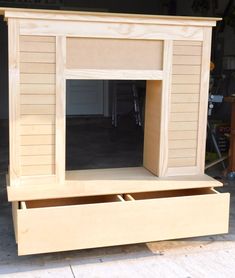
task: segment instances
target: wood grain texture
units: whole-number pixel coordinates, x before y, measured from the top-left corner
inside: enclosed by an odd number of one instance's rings
[[[162,80],[163,78],[163,71],[159,70],[109,70],[89,69],[69,69],[65,70],[65,75],[66,79],[92,79],[111,80]]]
[[[64,36],[56,37],[56,61],[57,59],[56,68],[56,151],[55,155],[56,173],[56,179],[58,184],[63,184],[65,179],[65,172],[66,150],[66,137],[65,139],[66,133],[66,87],[65,83],[66,81],[64,72],[66,63],[66,39]]]
[[[119,201],[115,198],[109,202],[103,202],[102,197],[94,203],[77,205],[55,206],[29,209],[26,201],[26,209],[19,209],[17,213],[18,217],[18,249],[19,255],[33,254],[56,251],[60,251],[116,245],[163,240],[174,238],[192,237],[196,235],[203,235],[223,233],[227,232],[228,228],[229,194],[219,194],[206,191],[202,194],[192,193],[178,197],[147,199],[147,196],[143,199],[132,201]],[[55,230],[60,230],[59,236],[54,233]],[[157,213],[148,213],[153,210]],[[174,221],[174,227],[171,226]]]
[[[174,74],[184,74],[189,75],[196,74],[200,74],[201,70],[201,69],[200,65],[173,65],[172,72]]]
[[[53,156],[55,152],[55,148],[54,145],[36,145],[32,146],[21,146],[21,151],[20,149],[21,155],[25,156],[30,155],[44,155],[53,154]]]
[[[29,115],[21,115],[21,124],[24,125],[54,125],[55,123],[55,119],[54,115],[36,114],[38,115],[27,114]]]
[[[87,196],[111,194],[122,194],[127,193],[156,191],[192,188],[219,187],[223,185],[222,183],[206,175],[186,175],[183,173],[179,176],[167,177],[159,178],[144,168],[142,167],[129,167],[127,168],[103,169],[98,169],[70,171],[66,171],[66,179],[64,184],[58,186],[55,179],[53,180],[53,176],[41,177],[43,176],[24,178],[24,186],[23,184],[19,187],[14,187],[10,186],[7,188],[8,192],[8,197],[10,201],[21,200],[31,200],[44,199],[61,198],[79,196]],[[36,186],[28,186],[33,184]]]
[[[107,22],[130,23],[155,24],[165,25],[196,26],[215,26],[216,22],[221,20],[221,18],[203,17],[179,16],[154,15],[132,14],[111,13],[97,12],[89,12],[57,10],[47,10],[43,9],[43,11],[32,9],[22,9],[8,8],[4,7],[0,9],[1,12],[5,12],[5,17],[8,18],[12,17],[17,18],[23,19],[27,18],[31,18],[43,20],[51,19],[62,21],[81,21],[100,22],[98,21]],[[187,41],[181,41],[176,45],[187,45]],[[198,45],[196,41],[194,45]],[[33,39],[29,38],[30,42]],[[28,39],[26,35],[25,39]]]
[[[54,37],[34,36],[20,36],[20,111],[21,117],[20,138],[22,141],[20,149],[21,167],[21,176],[38,175],[51,175],[55,173],[55,129],[56,119],[55,115],[56,111],[55,80],[55,67],[56,69],[55,56],[56,46]]]
[[[159,170],[160,148],[160,141],[161,119],[161,108],[160,108],[162,101],[162,85],[160,81],[147,81],[146,95],[145,108],[145,121],[144,142],[143,163],[144,167],[156,175],[159,175]]]
[[[194,46],[200,46],[200,47],[202,46],[202,42],[200,41],[193,41],[179,40],[175,40],[174,42],[174,46],[191,46],[189,47]]]
[[[20,40],[20,51],[23,52],[34,52],[36,51],[38,53],[42,52],[43,53],[54,53],[55,51],[55,43],[53,42],[41,42],[43,41],[29,42],[30,41],[25,42],[24,40]]]
[[[55,95],[55,88],[54,84],[21,84],[20,87],[21,94],[34,95],[34,94],[47,95]]]
[[[196,120],[195,122],[191,121],[190,122],[188,121],[181,121],[179,122],[170,122],[169,127],[169,131],[188,131],[186,130],[193,131],[197,131],[198,129],[198,123]]]
[[[211,46],[211,42],[212,32],[211,28],[206,28],[205,26],[204,31],[204,36],[202,48],[202,60],[201,75],[200,92],[199,113],[199,117],[198,128],[199,126],[198,135],[198,139],[197,160],[197,164],[199,167],[199,173],[203,173],[205,168],[205,159],[206,145],[206,141],[205,139],[207,135],[207,122],[208,112],[207,114],[208,106],[209,83],[210,69],[210,64]]]
[[[27,186],[28,189],[33,184],[35,188],[36,189],[37,189],[44,184],[56,184],[56,178],[55,174],[51,174],[51,172],[55,173],[55,165],[53,164],[49,164],[47,165],[30,165],[22,166],[22,170],[23,168],[25,172],[28,171],[25,175],[21,177],[21,187]],[[29,173],[31,169],[34,174],[33,175]],[[42,172],[40,175],[40,171]]]
[[[29,42],[29,43],[33,42],[37,42],[42,43],[42,42],[49,43],[55,43],[55,37],[51,36],[43,36],[27,35],[28,36],[21,35],[20,37],[20,41],[23,42]]]
[[[187,165],[186,167],[195,166],[196,162],[196,157],[185,157],[181,158],[183,157],[178,158],[177,156],[177,158],[173,157],[174,158],[169,158],[169,164],[168,164],[170,168],[179,167],[185,167],[185,165]]]
[[[170,115],[170,119],[171,123],[174,122],[181,122],[183,121],[194,122],[198,121],[198,118],[199,116],[197,112],[177,112],[175,113],[171,113]],[[173,100],[173,96],[172,94],[172,98]]]
[[[55,64],[45,63],[29,63],[31,62],[26,63],[22,62],[20,65],[21,73],[32,74],[36,73],[37,74],[43,73],[48,74],[54,74],[55,72]]]
[[[55,137],[50,135],[27,135],[25,136],[21,136],[21,146],[30,146],[37,145],[35,146],[42,145],[51,145],[55,144]]]
[[[172,94],[172,103],[198,103],[199,101],[199,94]]]
[[[195,149],[197,146],[197,140],[170,140],[169,143],[170,149],[182,149],[184,148],[189,149],[187,148]]]
[[[28,73],[21,73],[20,78],[21,85],[22,84],[54,84],[55,82],[55,75],[53,74],[42,74],[32,73],[34,74]]]
[[[201,172],[204,152],[207,94],[203,94],[208,88],[208,71],[211,28],[216,20],[204,19],[131,15],[18,10],[7,9],[5,15],[9,24],[10,114],[10,162],[11,186],[7,185],[9,200],[13,201],[13,215],[16,236],[18,240],[19,254],[28,254],[143,242],[228,232],[229,194],[219,194],[209,187],[222,185],[218,182],[206,176],[196,174]],[[111,169],[65,172],[65,98],[66,94],[65,83],[66,79],[116,79],[147,80],[147,89],[144,155],[144,168]],[[198,188],[194,190],[178,190],[185,188]]]
[[[20,134],[25,136],[34,135],[54,135],[55,133],[55,125],[37,125],[33,124],[31,125],[22,125],[21,128],[21,132]]]
[[[169,131],[169,140],[175,140],[173,139],[177,140],[192,139],[196,139],[197,137],[197,131]]]
[[[193,56],[183,55],[174,55],[173,58],[173,64],[176,65],[201,65],[201,56],[197,56],[191,55]]]
[[[196,46],[194,45],[185,45],[181,46],[175,45],[174,44],[173,55],[181,55],[188,56],[186,55],[193,56],[201,56],[202,48],[201,50],[201,45]]]
[[[161,113],[160,118],[161,119],[160,124],[160,144],[159,149],[160,147],[159,156],[159,176],[161,177],[166,176],[167,167],[168,161],[168,152],[169,148],[168,143],[169,116],[171,95],[172,70],[173,48],[173,41],[171,40],[165,40],[164,43],[163,69],[164,75],[162,83],[162,96],[160,110]],[[165,108],[168,107],[168,109]]]
[[[19,81],[20,77],[19,70],[19,24],[18,20],[10,19],[8,22],[8,30],[9,34],[8,39],[8,51],[9,59],[8,57],[9,75],[9,161],[9,176],[11,185],[18,185],[20,176],[20,127],[20,98]]]
[[[13,223],[15,238],[17,244],[18,241],[18,219],[17,214],[19,206],[19,202],[17,201],[13,202],[12,203],[12,215]]]
[[[172,77],[172,83],[175,84],[199,84],[200,82],[200,75],[187,75],[187,79],[186,76],[183,74],[173,74]]]
[[[21,171],[22,171],[22,175],[26,177],[35,176],[42,176],[50,175],[50,174],[55,172],[55,166],[54,164],[50,164],[48,165],[26,165],[28,166],[23,165]],[[32,184],[32,182],[28,182],[28,185],[25,186],[31,186]],[[35,184],[35,186],[40,186],[36,184]],[[21,183],[23,184],[22,180]]]
[[[36,105],[31,104],[27,105],[22,104],[20,108],[21,115],[54,115],[55,113],[55,105]]]
[[[171,109],[172,113],[176,113],[193,112],[198,112],[199,110],[199,104],[197,103],[174,103],[171,105]]]
[[[174,25],[157,25],[153,24],[129,23],[121,24],[117,22],[96,22],[74,21],[64,22],[53,20],[43,20],[43,21],[35,19],[21,19],[20,24],[21,35],[33,35],[31,34],[42,36],[60,36],[92,38],[105,38],[109,39],[113,38],[120,39],[125,39],[164,40],[172,39],[175,40],[202,40],[203,36],[203,28],[198,26],[188,26],[186,29],[184,26]]]
[[[196,157],[196,148],[185,148],[185,147],[181,149],[170,149],[169,152],[169,158],[183,158]]]
[[[49,105],[55,105],[55,96],[53,95],[38,95],[40,94],[32,95],[27,95],[21,94],[21,104],[25,104],[30,105],[28,104],[35,105],[42,105],[40,104]]]
[[[174,41],[173,52],[173,68],[171,100],[171,108],[169,128],[169,153],[168,174],[172,175],[181,173],[183,168],[187,173],[187,166],[190,173],[194,171],[196,175],[198,171],[197,155],[198,143],[197,139],[199,127],[199,109],[202,62],[202,42],[193,43],[182,41]]]
[[[27,165],[30,166],[37,165],[35,166],[42,165],[53,165],[55,164],[54,157],[51,155],[29,155],[25,156],[22,156],[21,161],[21,162],[23,166]]]
[[[197,95],[200,89],[200,85],[198,84],[172,84],[172,93],[177,94],[177,93],[182,94],[193,94],[197,93]],[[174,68],[174,65],[173,66]],[[187,76],[186,77],[187,79]]]
[[[33,63],[31,62],[38,63],[45,63],[54,64],[55,62],[55,54],[53,53],[44,53],[38,52],[34,51],[36,52],[21,52],[20,58],[20,62],[23,63]]]

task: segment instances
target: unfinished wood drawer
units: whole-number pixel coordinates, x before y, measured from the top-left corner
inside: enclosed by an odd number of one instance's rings
[[[229,194],[225,193],[221,194],[213,189],[206,188],[202,189],[194,189],[167,191],[149,192],[130,194],[86,197],[20,202],[20,206],[17,211],[17,223],[18,249],[19,255],[31,254],[88,248],[144,242],[199,236],[213,234],[226,233],[228,229],[229,203]]]

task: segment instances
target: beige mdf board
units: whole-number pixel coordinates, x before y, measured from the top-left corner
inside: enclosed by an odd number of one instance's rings
[[[212,189],[200,189],[165,192],[138,193],[119,196],[114,195],[95,197],[87,197],[71,199],[49,200],[21,202],[21,209],[17,210],[18,223],[18,249],[19,255],[22,255],[99,247],[104,246],[116,245],[163,240],[213,234],[226,233],[228,228],[229,194],[225,193],[221,194]]]
[[[163,45],[163,41],[153,40],[146,42],[146,40],[112,39],[83,38],[82,38],[67,37],[67,52],[66,67],[69,69],[97,69],[104,70],[102,69],[121,70],[162,70]],[[115,52],[118,55],[114,55]]]

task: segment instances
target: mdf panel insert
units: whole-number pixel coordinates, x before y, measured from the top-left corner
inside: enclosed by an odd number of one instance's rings
[[[163,45],[163,41],[153,40],[139,40],[117,39],[86,38],[73,38],[69,37],[67,40],[67,69],[108,69],[113,70],[117,69],[128,70],[162,70]]]

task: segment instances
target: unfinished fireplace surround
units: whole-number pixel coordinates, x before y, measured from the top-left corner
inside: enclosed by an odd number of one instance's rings
[[[211,31],[217,19],[96,13],[14,9],[2,8],[1,11],[8,23],[9,45],[10,159],[8,181],[8,200],[12,202],[14,226],[19,255],[32,254],[170,239],[224,233],[228,232],[229,194],[217,192],[214,188],[223,185],[204,174],[205,149],[210,52],[211,46]],[[65,82],[70,79],[147,80],[143,167],[96,170],[65,171]]]

